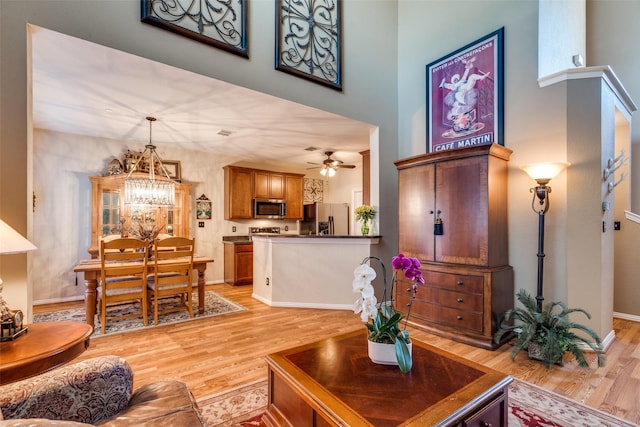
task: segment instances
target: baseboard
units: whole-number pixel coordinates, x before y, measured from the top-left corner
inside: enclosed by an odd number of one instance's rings
[[[614,312],[613,315],[614,319],[615,318],[637,322],[640,322],[640,316],[616,312]]]
[[[67,302],[84,301],[84,295],[80,296],[77,295],[75,296],[66,297],[62,298],[58,298],[42,300],[33,301],[33,306],[43,305],[48,304],[53,304]]]
[[[35,306],[39,305],[52,304],[68,302],[83,301],[85,299],[84,295],[77,295],[73,296],[60,298],[49,299],[33,301],[32,305]],[[226,283],[223,280],[218,280],[216,281],[206,282],[205,285],[220,284]],[[194,286],[195,288],[195,283]]]
[[[353,304],[334,304],[312,303],[288,302],[274,302],[271,300],[258,295],[252,292],[252,298],[257,300],[272,307],[297,308],[329,309],[340,310],[353,310]]]

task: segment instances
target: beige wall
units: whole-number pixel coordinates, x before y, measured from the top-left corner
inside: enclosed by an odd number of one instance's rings
[[[504,145],[514,151],[509,164],[509,257],[515,271],[515,289],[524,288],[535,295],[537,263],[537,216],[531,209],[531,195],[528,189],[536,184],[518,167],[524,164],[540,161],[566,161],[566,95],[562,87],[539,88],[538,80],[538,1],[453,2],[445,1],[401,1],[400,5],[399,68],[400,158],[426,152],[425,105],[425,65],[499,28],[504,27],[505,88],[504,93]],[[545,297],[550,300],[566,297],[566,282],[564,238],[566,212],[565,175],[553,181],[552,206],[546,224]]]
[[[0,1],[0,88],[2,95],[0,102],[0,217],[25,234],[31,219],[30,207],[32,188],[30,166],[31,147],[28,100],[28,46],[27,27],[29,23],[246,87],[380,126],[381,160],[378,166],[386,197],[394,201],[397,196],[396,173],[392,163],[397,151],[397,103],[388,101],[397,99],[397,75],[396,2],[383,0],[362,2],[346,1],[343,5],[344,52],[343,81],[345,89],[342,93],[274,70],[273,57],[275,14],[272,0],[256,0],[251,2],[248,16],[249,60],[225,52],[140,22],[140,0],[102,1]],[[0,271],[5,282],[4,295],[12,307],[23,309],[29,317],[32,283],[25,288],[27,278],[26,255],[16,255],[8,262],[1,260]],[[380,219],[388,237],[378,247],[379,253],[390,257],[397,246],[397,221],[393,202],[381,207]],[[29,237],[35,238],[29,230]]]
[[[523,164],[542,161],[570,161],[568,151],[570,124],[567,112],[572,101],[565,82],[541,87],[538,80],[538,40],[545,40],[538,27],[539,1],[493,1],[483,2],[402,0],[399,4],[400,25],[399,30],[399,158],[426,152],[425,105],[425,65],[501,27],[505,29],[504,145],[514,151],[510,162],[509,185],[509,257],[515,271],[515,289],[525,289],[535,295],[537,270],[537,216],[532,212],[530,188],[536,184],[518,168]],[[546,302],[560,300],[586,309],[595,315],[591,325],[604,336],[611,331],[611,315],[613,255],[611,233],[602,236],[602,198],[601,159],[605,156],[599,143],[587,156],[587,165],[573,166],[552,181],[551,208],[546,218],[544,273],[544,294]],[[601,109],[601,93],[585,96],[578,101]],[[627,37],[618,34],[615,39],[609,38],[603,49],[626,44]],[[568,184],[569,175],[578,181],[597,177],[588,186],[576,187]],[[600,24],[593,8],[589,23],[599,22],[601,32],[613,25],[607,14],[607,26]],[[625,1],[604,2],[598,4],[597,12],[613,2],[616,9],[625,9]],[[568,200],[579,200],[578,217],[569,213]],[[615,56],[621,63],[608,63],[616,70],[618,66],[627,67],[632,59]],[[611,108],[602,116],[588,118],[600,125],[598,119],[614,113]],[[568,36],[577,50],[581,48],[580,38],[572,38]],[[589,281],[588,292],[579,291],[585,280]],[[580,264],[576,260],[582,257],[591,261]],[[629,75],[623,84],[636,77]],[[612,228],[612,218],[606,218]],[[544,2],[545,7],[554,2]]]

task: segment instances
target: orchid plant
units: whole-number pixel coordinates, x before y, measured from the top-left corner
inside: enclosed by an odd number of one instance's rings
[[[355,302],[354,312],[360,315],[368,330],[368,339],[373,342],[395,344],[396,357],[400,370],[404,373],[410,372],[412,365],[412,358],[407,345],[411,342],[409,333],[406,329],[411,307],[416,295],[418,286],[424,284],[419,260],[400,253],[392,258],[392,266],[394,270],[391,282],[391,286],[387,289],[386,269],[384,263],[379,258],[370,256],[365,258],[354,272],[353,291],[359,293],[361,297]],[[407,314],[404,318],[404,327],[399,326],[404,316],[393,307],[393,289],[396,283],[398,272],[403,272],[405,278],[411,282],[411,297],[407,307]],[[376,277],[376,272],[369,264],[371,260],[377,260],[382,266],[384,288],[381,302],[378,303],[372,282]]]

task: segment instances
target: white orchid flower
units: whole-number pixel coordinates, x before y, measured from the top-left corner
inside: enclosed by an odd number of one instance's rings
[[[378,314],[377,304],[377,300],[375,296],[370,296],[372,297],[365,298],[363,302],[363,310],[361,316],[362,322],[367,322],[369,318],[375,319]]]
[[[371,287],[371,282],[375,279],[376,275],[375,270],[366,264],[362,264],[357,267],[354,271],[353,291],[363,293],[367,287]]]
[[[368,322],[369,318],[377,318],[377,300],[375,296],[371,296],[364,298],[360,298],[355,302],[354,307],[354,313],[361,313],[361,319],[364,323]]]

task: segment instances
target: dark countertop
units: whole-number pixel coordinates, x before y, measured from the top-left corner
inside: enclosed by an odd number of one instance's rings
[[[381,238],[381,235],[370,235],[366,236],[356,235],[311,235],[307,234],[303,235],[291,234],[279,234],[281,235],[258,236],[257,237],[283,238],[310,238],[333,239],[362,239]]]
[[[282,238],[302,238],[306,239],[310,238],[331,239],[363,239],[380,238],[383,236],[377,235],[362,236],[358,235],[312,235],[304,234],[306,235],[290,234],[277,234],[263,235],[257,234],[253,237],[265,237],[281,239]],[[251,244],[253,243],[250,236],[223,236],[223,243],[236,245],[243,244]]]
[[[226,244],[252,244],[252,242],[249,236],[245,235],[246,236],[223,236],[223,243]]]

